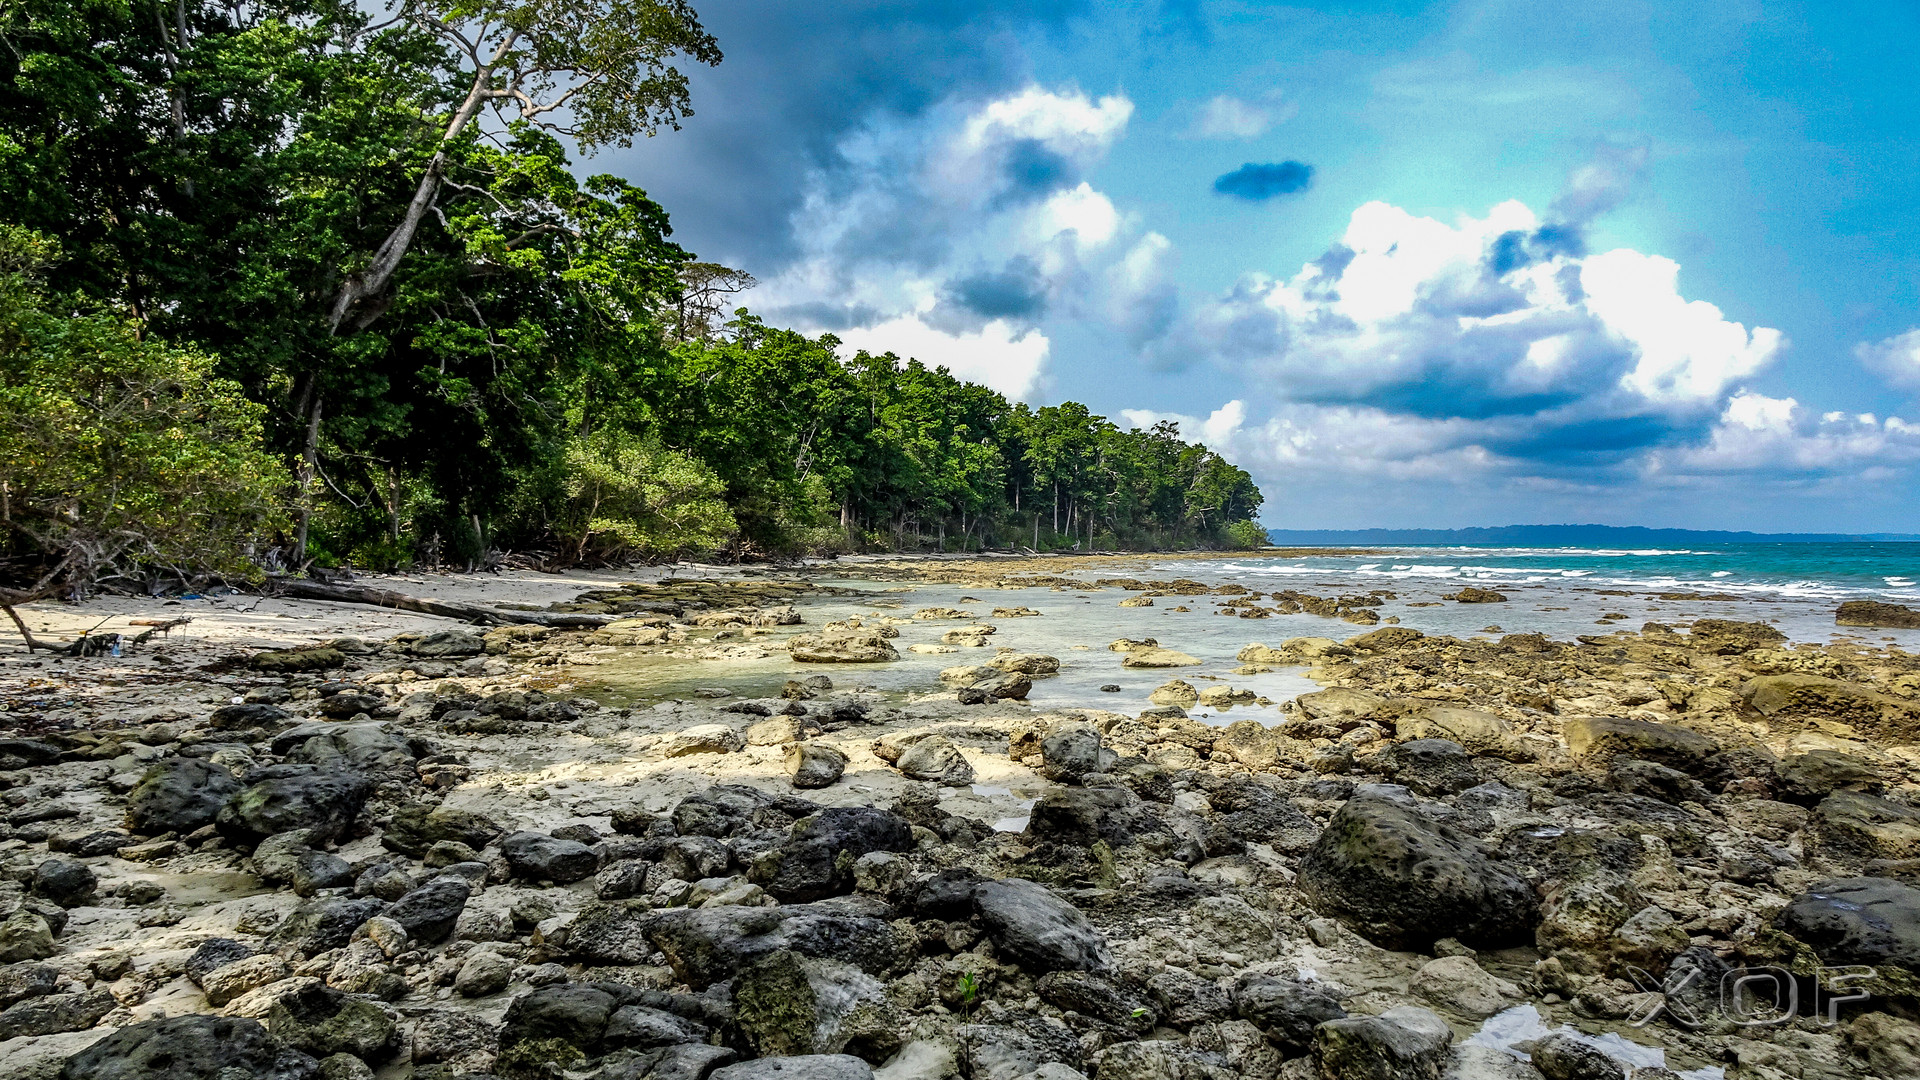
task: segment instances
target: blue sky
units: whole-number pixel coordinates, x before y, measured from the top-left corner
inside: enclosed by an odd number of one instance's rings
[[[700,10],[728,56],[719,69],[692,74],[696,114],[685,127],[589,164],[632,177],[668,206],[683,244],[761,279],[745,301],[772,321],[941,364],[1036,404],[1075,398],[1125,424],[1169,417],[1255,472],[1273,527],[1407,527],[1571,521],[1769,530],[1920,531],[1913,476],[1920,448],[1920,79],[1908,54],[1920,34],[1920,4],[1398,3],[1394,4],[859,2],[820,5],[712,0]]]

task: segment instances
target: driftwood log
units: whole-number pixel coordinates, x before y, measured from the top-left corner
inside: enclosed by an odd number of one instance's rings
[[[557,628],[595,628],[613,621],[612,617],[603,615],[506,610],[478,604],[412,596],[394,591],[358,585],[332,584],[297,578],[274,578],[262,590],[269,595],[300,599],[359,604],[432,615],[483,625],[537,624]]]

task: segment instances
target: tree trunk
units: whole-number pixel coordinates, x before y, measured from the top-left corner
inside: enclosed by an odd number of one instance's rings
[[[440,141],[441,148],[430,159],[401,221],[376,251],[367,266],[346,278],[335,298],[330,315],[330,332],[337,335],[359,302],[382,293],[409,248],[419,226],[437,195],[446,163],[445,147],[460,135],[485,101],[494,96],[489,86],[493,69],[507,54],[518,39],[519,31],[511,31],[504,39],[489,62],[477,68],[469,93],[451,120]],[[358,329],[373,321],[367,318]]]
[[[401,524],[400,513],[401,491],[399,475],[396,469],[389,467],[389,500],[388,504],[390,537],[396,544],[401,538]]]
[[[297,578],[271,579],[265,589],[268,594],[301,599],[360,604],[432,615],[485,625],[507,625],[529,623],[559,628],[595,628],[615,620],[612,616],[566,613],[504,611],[483,605],[414,596],[366,586],[328,584]]]
[[[324,403],[316,387],[313,391],[302,454],[302,464],[297,473],[301,499],[293,564],[297,567],[306,564],[310,522],[314,503],[312,486],[318,472],[317,448]]]
[[[29,654],[39,649],[45,649],[52,650],[52,646],[42,644],[35,639],[19,615],[10,604],[0,603],[0,610],[4,610],[14,624],[26,644]]]

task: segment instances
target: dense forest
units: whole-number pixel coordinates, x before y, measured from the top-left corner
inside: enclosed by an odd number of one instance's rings
[[[731,302],[753,279],[676,246],[665,210],[621,178],[578,175],[568,158],[693,123],[684,65],[720,63],[719,47],[680,0],[426,0],[375,13],[335,0],[23,0],[0,14],[0,72],[11,92],[0,130],[0,581],[18,595],[118,577],[140,582],[250,566],[480,564],[512,551],[549,563],[717,551],[741,557],[831,550],[1255,546],[1260,494],[1245,472],[1167,426],[1127,431],[1073,403],[1036,409],[895,355],[844,354],[838,341],[769,327]]]

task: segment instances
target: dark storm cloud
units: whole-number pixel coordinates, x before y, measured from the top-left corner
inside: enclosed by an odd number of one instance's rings
[[[1501,234],[1489,247],[1488,266],[1496,276],[1558,256],[1581,258],[1587,253],[1584,231],[1578,224],[1549,223],[1531,232],[1516,230]]]
[[[953,282],[943,299],[988,320],[999,318],[1030,319],[1039,316],[1046,308],[1045,284],[1033,260],[1022,257],[1013,260],[1003,270],[977,273]]]
[[[1071,186],[1079,180],[1078,173],[1071,161],[1036,139],[1021,139],[1008,146],[1002,168],[1006,189],[996,202],[998,206],[1017,205],[1041,198],[1061,188]]]
[[[748,0],[699,5],[704,23],[718,39],[727,59],[717,68],[688,71],[695,113],[683,127],[588,163],[588,169],[621,173],[638,183],[671,212],[677,240],[706,258],[737,265],[769,280],[796,254],[789,220],[802,204],[810,177],[823,177],[829,189],[844,166],[835,148],[842,138],[876,115],[910,120],[944,98],[990,95],[1023,84],[1029,76],[1020,39],[1058,29],[1085,5],[1034,0],[856,0],[828,5]]]
[[[1290,160],[1277,163],[1249,163],[1216,179],[1213,186],[1214,192],[1250,201],[1262,201],[1303,190],[1309,186],[1313,171],[1312,165]]]

